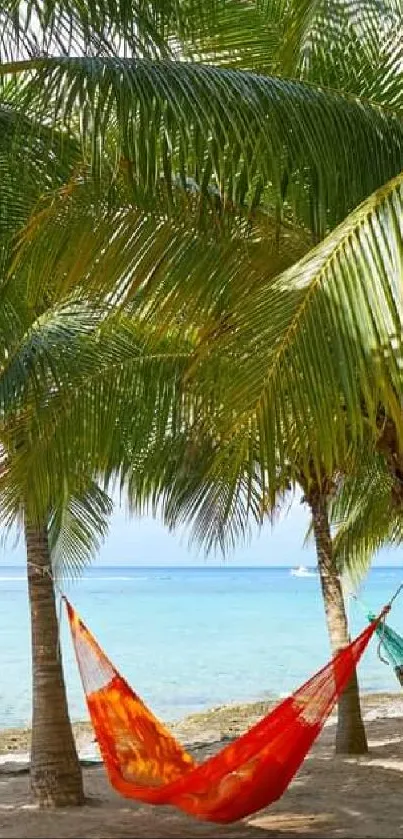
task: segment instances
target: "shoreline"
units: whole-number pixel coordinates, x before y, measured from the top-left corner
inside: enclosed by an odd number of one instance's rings
[[[176,737],[185,744],[193,748],[206,747],[237,737],[266,714],[278,703],[272,700],[262,700],[243,703],[231,703],[211,708],[188,715],[181,720],[168,725]],[[3,772],[7,770],[9,764],[15,763],[22,767],[28,765],[31,731],[30,727],[0,728],[0,764]],[[364,722],[380,721],[395,718],[403,718],[403,692],[382,692],[361,694],[361,699]],[[100,759],[94,739],[94,734],[89,720],[72,722],[75,739],[80,758],[84,763],[88,761],[92,762]],[[334,711],[324,726],[335,725],[336,716]]]

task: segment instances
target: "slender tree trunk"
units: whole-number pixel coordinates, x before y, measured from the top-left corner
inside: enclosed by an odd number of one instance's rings
[[[31,618],[33,691],[33,707],[31,761],[31,789],[35,800],[43,807],[52,807],[83,804],[84,798],[81,772],[69,717],[59,644],[57,613],[46,527],[39,528],[26,523],[25,532],[28,566],[28,584]]]
[[[347,619],[341,583],[339,575],[333,561],[333,548],[328,515],[328,503],[327,496],[318,489],[308,492],[307,499],[310,505],[316,546],[318,565],[324,602],[326,617],[332,652],[336,653],[350,642]],[[336,736],[336,753],[363,754],[368,751],[366,736],[361,713],[357,675],[355,670],[353,676],[338,702],[338,716]]]

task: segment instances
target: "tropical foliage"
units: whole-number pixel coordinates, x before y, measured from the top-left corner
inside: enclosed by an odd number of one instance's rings
[[[0,139],[1,366],[0,392],[3,469],[0,479],[3,522],[24,521],[31,569],[39,562],[51,574],[49,546],[56,557],[81,562],[105,531],[110,504],[105,489],[118,478],[139,511],[150,502],[173,526],[180,518],[194,523],[196,535],[209,546],[234,544],[253,517],[260,522],[290,484],[301,482],[317,505],[318,544],[330,569],[329,490],[335,474],[348,473],[365,445],[369,460],[377,445],[379,469],[396,481],[394,453],[402,446],[401,220],[403,151],[401,10],[399,0],[238,0],[81,3],[77,0],[5,0],[0,13],[0,121],[5,130]],[[359,536],[360,511],[346,500],[354,478],[346,480],[333,514],[355,516],[354,533]],[[48,623],[56,621],[50,586],[43,593]],[[37,794],[47,801],[46,770],[37,772]],[[75,757],[70,751],[70,763],[53,770],[60,786]],[[41,598],[38,580],[31,579],[31,598]],[[392,433],[379,445],[385,421]],[[60,733],[60,718],[54,725],[54,744]],[[343,554],[343,527],[336,543]],[[49,655],[56,655],[54,632]],[[39,703],[38,720],[47,712]]]

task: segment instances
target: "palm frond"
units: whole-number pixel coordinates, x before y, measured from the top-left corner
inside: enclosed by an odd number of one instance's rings
[[[227,370],[226,391],[221,410],[227,421],[226,432],[233,447],[238,439],[240,464],[248,459],[247,454],[259,452],[261,471],[267,469],[275,486],[279,460],[310,475],[312,458],[319,472],[324,467],[329,475],[345,459],[349,446],[362,439],[364,428],[370,427],[376,440],[378,406],[382,403],[396,424],[398,439],[402,440],[401,390],[402,338],[401,311],[401,263],[403,180],[402,174],[376,192],[319,246],[288,271],[268,282],[262,282],[239,299],[237,309],[232,312],[230,327],[217,337],[213,347],[200,348],[199,378],[210,356],[221,359]],[[209,388],[212,382],[207,368],[204,375]]]
[[[102,228],[100,237],[70,240],[80,244],[78,261],[70,249],[72,261],[67,274],[67,288],[73,287],[77,276],[89,292],[92,283],[106,294],[105,278],[131,305],[133,313],[157,331],[168,323],[190,327],[198,345],[193,370],[204,397],[222,417],[221,434],[239,447],[239,464],[259,456],[262,475],[268,468],[272,487],[277,484],[279,463],[288,469],[290,461],[309,472],[309,458],[298,465],[296,458],[310,449],[332,474],[335,463],[342,462],[351,443],[359,442],[367,425],[377,434],[377,406],[382,403],[402,434],[400,405],[402,344],[400,307],[402,175],[375,193],[311,253],[286,272],[273,277],[263,238],[245,248],[243,244],[195,237],[178,226],[130,211],[120,219],[110,245],[105,245],[112,228]],[[57,273],[57,262],[49,264],[53,278]],[[218,379],[226,383],[216,395]],[[64,243],[62,222],[59,254]],[[238,457],[231,458],[236,471]]]
[[[222,213],[214,194],[208,208],[198,194],[191,191],[185,197],[179,188],[174,196],[176,204],[168,218],[162,206],[155,212],[145,212],[132,206],[129,189],[118,190],[114,199],[100,200],[90,181],[82,180],[67,190],[62,189],[35,212],[20,237],[16,258],[12,267],[12,276],[24,276],[26,295],[34,306],[50,286],[58,296],[83,293],[93,300],[112,299],[118,305],[131,305],[131,312],[149,317],[157,308],[160,326],[166,313],[167,321],[206,331],[219,326],[220,313],[229,309],[229,300],[259,281],[259,269],[263,269],[265,277],[281,272],[309,250],[311,239],[309,233],[302,228],[273,219],[269,215],[255,212],[253,220],[235,211]],[[47,257],[43,265],[43,254],[46,249]]]
[[[0,410],[3,418],[13,414],[21,405],[26,403],[30,393],[39,401],[43,400],[47,389],[51,392],[69,375],[70,368],[75,362],[78,348],[89,333],[93,333],[100,316],[93,307],[74,301],[50,307],[41,315],[30,323],[29,327],[21,330],[15,328],[18,324],[16,315],[11,323],[15,330],[14,336],[10,336],[10,329],[7,333],[8,342],[7,356],[3,364],[0,376]],[[88,342],[88,365],[91,366],[91,351],[97,356],[97,348]],[[84,363],[81,350],[81,361]],[[27,325],[22,322],[21,327]]]
[[[36,312],[43,312],[44,300],[40,301],[39,308],[35,310],[28,299],[25,279],[22,275],[10,274],[10,270],[18,235],[24,227],[40,197],[65,183],[77,166],[79,156],[77,144],[71,139],[56,132],[52,132],[44,126],[37,132],[28,117],[14,112],[7,104],[0,105],[0,322],[0,364],[2,370],[10,364],[15,349],[22,337],[31,327]],[[46,291],[46,302],[50,303],[52,295],[50,285]],[[9,384],[12,391],[15,384]]]
[[[398,2],[377,0],[280,0],[219,0],[202,21],[198,14],[186,40],[186,30],[182,34],[183,51],[194,60],[219,66],[250,70],[292,78],[300,78],[328,88],[363,96],[378,103],[398,108],[402,106],[401,23],[401,9]]]
[[[15,234],[27,221],[39,199],[47,191],[57,189],[70,178],[79,161],[79,147],[73,139],[50,130],[45,126],[39,127],[36,120],[32,121],[25,115],[12,108],[5,94],[0,105],[0,175],[1,179],[0,198],[0,238],[1,246],[9,251]]]
[[[342,573],[345,569],[355,584],[359,583],[369,568],[373,557],[380,548],[401,544],[403,537],[403,523],[400,509],[396,508],[393,503],[393,481],[382,456],[363,451],[352,472],[345,476],[333,501],[330,508],[331,519],[334,530],[334,544],[335,558]]]
[[[57,577],[66,573],[79,573],[88,562],[94,558],[107,534],[109,520],[113,510],[113,503],[107,494],[94,481],[89,481],[88,485],[80,495],[70,495],[50,513],[48,529],[48,535],[53,567]]]
[[[244,472],[234,488],[223,468],[217,476],[212,466],[218,441],[195,421],[186,416],[188,421],[174,433],[159,439],[157,445],[151,437],[140,456],[126,462],[120,472],[121,488],[129,503],[130,510],[137,514],[151,513],[159,517],[171,529],[184,526],[188,529],[190,542],[195,543],[207,553],[217,549],[224,555],[250,536],[252,522],[261,524],[263,516],[262,496],[258,470],[251,476],[246,464]],[[193,406],[194,415],[202,415],[206,407],[198,404],[195,398]]]
[[[27,79],[26,84],[18,87],[18,104],[35,115],[77,131],[95,173],[101,179],[109,133],[113,131],[115,156],[120,171],[125,170],[136,206],[151,207],[162,186],[166,196],[166,212],[170,212],[173,185],[178,181],[184,187],[190,179],[201,195],[208,198],[212,188],[217,190],[222,204],[253,208],[260,204],[282,211],[286,200],[319,237],[377,187],[400,171],[402,164],[402,123],[394,117],[355,99],[324,91],[312,85],[204,66],[170,62],[152,62],[144,60],[65,58],[2,66],[1,74],[16,74]]]
[[[402,61],[403,51],[400,34],[401,22],[400,17],[385,27],[385,21],[374,19],[371,38],[365,38],[365,34],[345,23],[344,27],[339,25],[334,33],[327,26],[325,39],[320,32],[319,43],[307,66],[301,67],[301,77],[318,83],[327,87],[358,95],[365,100],[394,111],[401,116],[403,105],[402,83],[403,79]]]
[[[327,22],[329,38],[339,34],[342,26],[349,26],[352,32],[358,26],[363,35],[372,36],[374,21],[380,19],[381,15],[385,17],[386,11],[385,4],[374,0],[363,0],[359,2],[340,0],[291,0],[287,3],[283,3],[283,20],[289,36],[284,39],[283,50],[284,60],[288,57],[290,67],[297,67],[302,64],[308,62],[316,47],[323,38],[327,39],[325,28]],[[270,7],[269,1],[265,6]]]
[[[202,19],[196,14],[190,26],[183,28],[181,40],[183,54],[189,59],[206,64],[212,64],[217,67],[249,70],[261,73],[274,74],[280,69],[278,57],[282,34],[279,11],[276,7],[277,3],[266,4],[256,0],[217,0],[210,12]]]
[[[170,52],[166,37],[170,29],[176,29],[177,4],[168,0],[157,0],[150,2],[127,0],[104,0],[100,3],[93,0],[83,3],[78,0],[3,0],[0,13],[0,56],[2,61],[13,60],[18,56],[31,59],[41,55],[65,55],[70,53],[99,54],[117,54],[122,51],[128,51],[139,56],[145,55],[149,57],[168,56]]]
[[[398,2],[377,0],[306,0],[292,0],[283,6],[282,24],[283,28],[279,58],[282,73],[312,81],[330,88],[351,92],[401,109],[403,102],[401,90],[402,82],[402,51],[400,33],[402,12]],[[390,72],[392,68],[396,75],[392,80]],[[271,9],[271,3],[267,3],[267,8]]]
[[[50,509],[64,509],[66,497],[80,493],[85,489],[88,476],[106,482],[113,479],[125,463],[131,463],[150,441],[164,441],[166,437],[174,435],[192,409],[189,402],[180,398],[180,381],[188,360],[188,347],[174,338],[161,338],[158,353],[154,338],[151,349],[147,347],[147,331],[135,323],[121,316],[105,321],[85,334],[80,331],[80,316],[77,320],[77,331],[69,335],[69,359],[67,364],[62,353],[43,354],[47,365],[40,364],[33,399],[29,390],[13,415],[11,410],[1,434],[9,455],[7,472],[0,476],[1,512],[3,522],[9,523],[18,513],[22,497],[31,520],[41,520]]]
[[[193,535],[199,542],[225,550],[239,539],[298,471],[335,467],[375,426],[380,402],[393,417],[401,439],[401,261],[403,175],[379,189],[312,253],[284,274],[284,269],[308,250],[308,229],[319,239],[363,199],[402,169],[401,48],[393,0],[383,0],[385,26],[378,26],[381,3],[371,0],[359,4],[340,0],[214,3],[216,16],[207,28],[206,4],[183,2],[85,4],[55,0],[25,4],[8,0],[0,13],[0,41],[11,62],[0,67],[4,84],[0,126],[12,115],[15,142],[9,151],[0,138],[0,170],[6,173],[0,193],[0,242],[3,276],[9,268],[13,243],[41,189],[47,193],[56,185],[50,168],[64,166],[64,189],[47,197],[23,234],[19,255],[1,286],[2,367],[0,375],[1,438],[7,449],[7,468],[0,476],[1,516],[6,524],[18,515],[24,498],[29,516],[41,518],[51,510],[51,539],[55,559],[81,564],[105,531],[111,503],[95,480],[106,486],[119,475],[134,510],[159,509],[168,525],[193,522]],[[316,85],[226,70],[222,67],[287,68]],[[363,510],[350,511],[361,560],[373,548],[375,526],[362,536]],[[218,56],[222,68],[148,60],[181,52],[183,42],[187,56],[197,53],[208,63]],[[18,166],[24,162],[24,138],[29,138],[27,189],[18,185]],[[108,300],[106,310],[89,310],[79,297],[83,293]],[[135,52],[135,59],[99,57],[122,49]],[[125,306],[125,316],[106,317],[111,302]],[[100,56],[69,59],[65,46]],[[95,191],[84,183],[87,164],[95,175]],[[355,92],[355,98],[319,88],[318,84]],[[69,133],[78,157],[63,148]],[[33,54],[52,51],[65,57],[51,59]],[[15,62],[15,44],[28,58]],[[271,27],[258,29],[265,15]]]

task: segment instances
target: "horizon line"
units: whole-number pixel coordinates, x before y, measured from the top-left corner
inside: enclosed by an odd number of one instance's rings
[[[251,565],[248,564],[244,565],[232,564],[228,561],[223,561],[219,564],[211,564],[207,561],[202,564],[193,563],[188,565],[182,564],[173,565],[135,564],[126,563],[123,565],[113,564],[111,565],[103,563],[97,567],[106,568],[137,568],[142,570],[152,568],[158,569],[175,568],[179,569],[184,568],[220,568],[224,567],[233,568],[243,568],[247,569],[254,568],[282,568],[286,567],[295,568],[300,567],[298,564],[289,564],[271,565],[267,564]],[[19,568],[25,567],[25,562],[10,564],[0,562],[0,567]],[[97,563],[96,561],[84,566],[84,570],[90,568],[96,567]],[[313,568],[318,567],[314,564],[305,564],[301,567],[308,568]]]
[[[95,562],[84,566],[82,570],[84,571],[92,569],[96,570],[109,569],[114,569],[163,570],[171,569],[180,570],[220,570],[224,569],[233,570],[246,570],[279,569],[288,568],[292,569],[301,567],[309,569],[317,569],[317,564],[282,564],[278,565],[260,564],[256,565],[248,564],[244,565],[232,564],[227,561],[217,564],[212,565],[207,561],[203,564],[181,564],[175,565],[133,564],[125,563],[124,565],[114,564],[102,564],[100,565]],[[26,562],[10,564],[0,562],[0,568],[26,569]],[[383,569],[390,568],[400,568],[398,563],[390,565],[377,563],[372,565],[371,568],[379,568]]]

